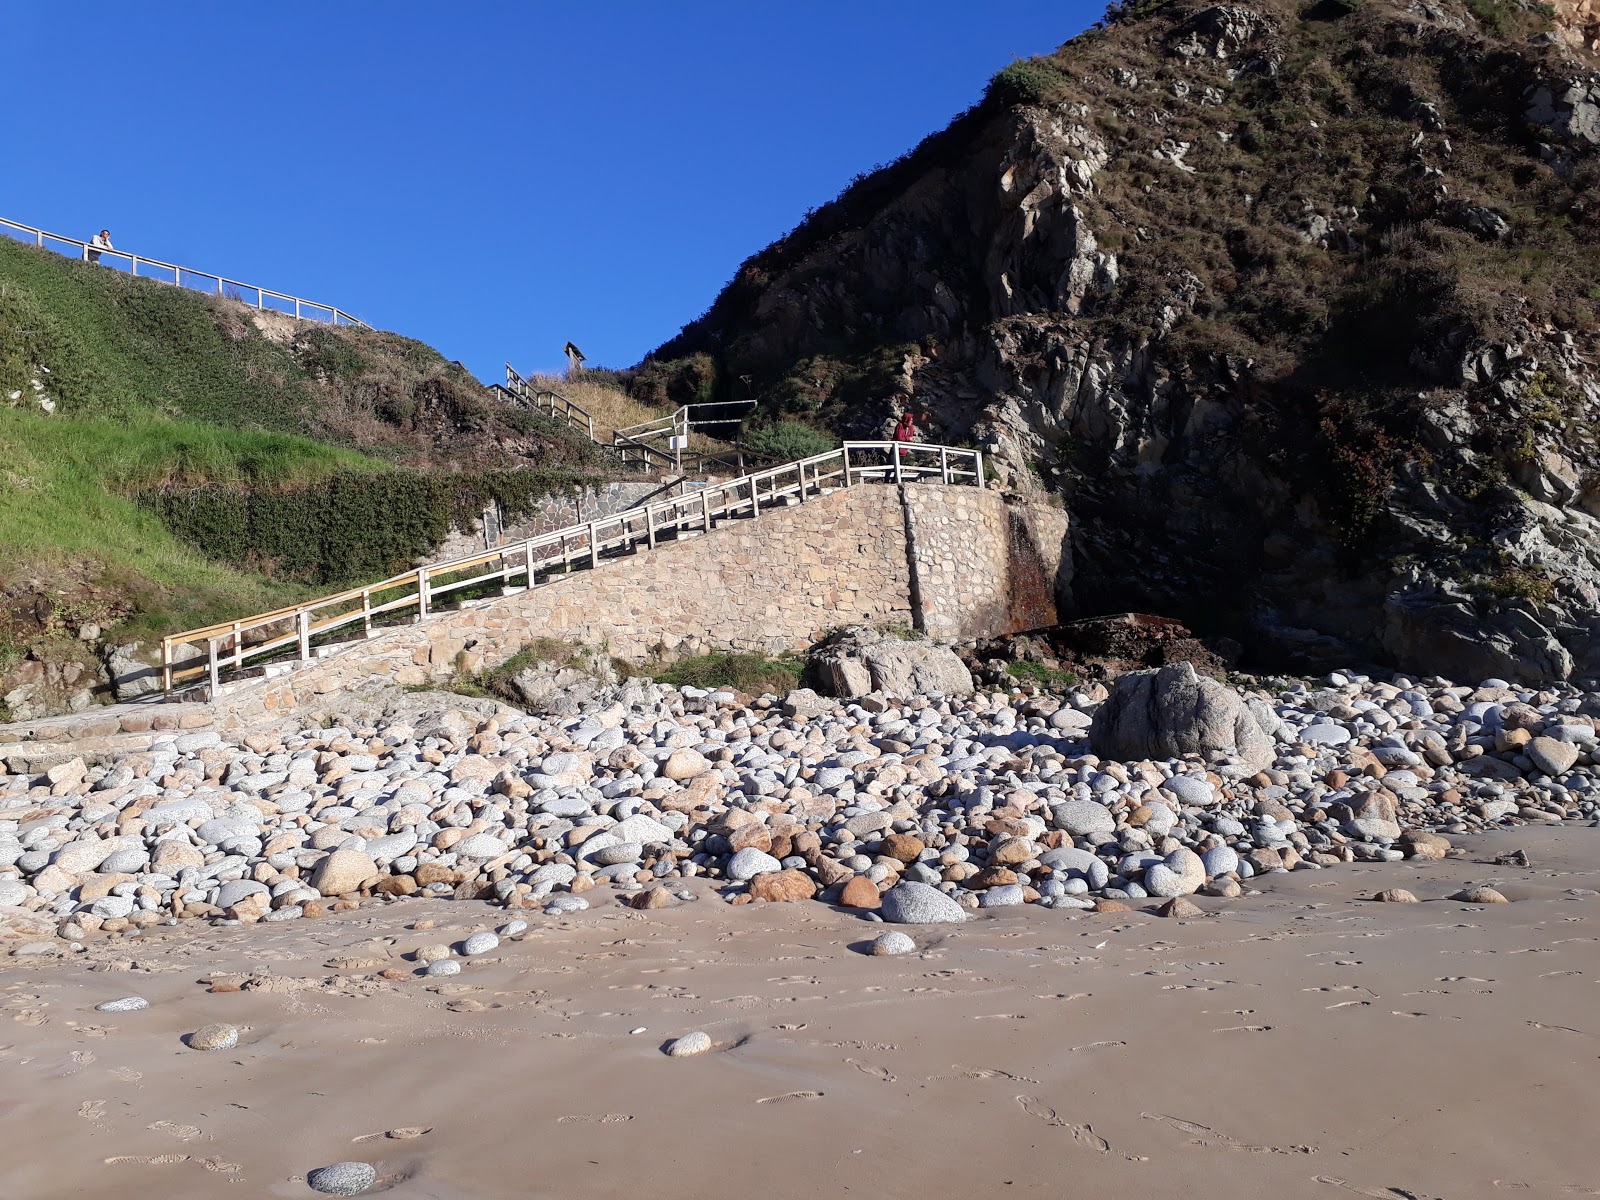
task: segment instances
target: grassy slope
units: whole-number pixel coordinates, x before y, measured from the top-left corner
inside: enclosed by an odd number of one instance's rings
[[[426,346],[387,334],[361,334],[348,341],[314,328],[293,343],[266,338],[237,306],[0,240],[0,547],[0,672],[26,648],[51,657],[51,645],[86,621],[111,629],[114,640],[171,631],[272,607],[315,589],[206,561],[131,499],[140,489],[213,483],[274,487],[315,482],[338,472],[372,472],[393,466],[345,447],[365,443],[389,459],[406,458],[407,441],[426,443],[430,430],[386,424],[378,412],[384,404],[404,409],[408,389],[470,405],[483,393],[469,376]],[[44,412],[38,398],[54,402],[55,412]]]
[[[297,437],[160,419],[118,420],[0,409],[0,542],[8,551],[0,570],[0,592],[60,591],[51,580],[101,582],[128,604],[126,636],[188,627],[274,606],[306,592],[305,587],[217,565],[172,536],[154,515],[128,498],[137,489],[170,481],[281,484],[312,480],[337,470],[382,470],[374,461]],[[94,618],[122,618],[116,608],[85,614]]]

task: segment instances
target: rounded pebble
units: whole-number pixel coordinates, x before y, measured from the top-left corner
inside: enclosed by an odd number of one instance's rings
[[[870,953],[875,956],[894,956],[915,952],[917,948],[915,942],[909,935],[899,931],[890,931],[879,936],[872,942]]]
[[[709,1034],[702,1031],[695,1031],[675,1039],[667,1046],[666,1053],[671,1057],[688,1057],[704,1053],[712,1049],[713,1044]]]
[[[118,1013],[138,1011],[149,1007],[149,1003],[145,998],[137,996],[130,996],[122,998],[106,1001],[95,1006],[95,1012]]]
[[[189,1035],[186,1042],[189,1048],[200,1051],[229,1050],[237,1046],[239,1035],[237,1028],[228,1024],[217,1023],[204,1026]]]
[[[499,946],[499,937],[491,932],[479,932],[468,937],[464,942],[461,949],[461,953],[466,956],[475,956],[490,952]]]
[[[367,1191],[377,1180],[376,1170],[370,1164],[350,1161],[338,1163],[316,1169],[308,1173],[306,1182],[311,1189],[320,1193],[338,1196],[355,1196]]]

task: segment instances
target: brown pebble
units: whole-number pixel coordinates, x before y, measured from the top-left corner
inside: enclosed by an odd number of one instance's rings
[[[1412,904],[1419,903],[1418,898],[1408,890],[1402,889],[1387,889],[1377,893],[1374,897],[1374,901],[1389,903],[1401,903]]]
[[[1204,911],[1185,897],[1179,896],[1170,899],[1157,910],[1160,916],[1172,918],[1192,918],[1204,916]]]
[[[1509,903],[1508,898],[1493,888],[1485,886],[1477,886],[1464,889],[1452,895],[1451,899],[1468,903],[1479,904],[1500,904]]]
[[[860,909],[874,909],[880,906],[881,896],[878,887],[871,879],[864,875],[858,875],[847,881],[840,894],[839,904],[844,907]]]
[[[1093,910],[1097,913],[1127,913],[1133,911],[1131,907],[1115,899],[1100,898],[1095,901]]]

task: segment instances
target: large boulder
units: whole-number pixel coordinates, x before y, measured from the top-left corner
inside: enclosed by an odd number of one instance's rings
[[[1190,754],[1208,755],[1219,750],[1235,759],[1237,769],[1249,774],[1269,767],[1275,759],[1275,742],[1239,694],[1217,681],[1197,675],[1191,663],[1182,662],[1156,670],[1119,676],[1108,699],[1095,711],[1089,737],[1096,754],[1111,760],[1171,759]]]
[[[951,897],[929,885],[908,881],[899,884],[881,896],[881,915],[888,923],[917,924],[957,923],[967,920],[967,912]]]
[[[807,664],[819,690],[827,694],[847,698],[874,692],[887,696],[904,697],[922,695],[967,696],[975,690],[971,674],[951,648],[934,642],[908,639],[865,626],[848,626],[836,631],[811,649]]]

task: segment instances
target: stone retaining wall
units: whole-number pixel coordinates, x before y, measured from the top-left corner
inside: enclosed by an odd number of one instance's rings
[[[903,487],[865,485],[841,490],[786,508],[764,510],[758,519],[726,522],[712,532],[611,561],[527,591],[483,601],[390,631],[275,678],[226,686],[215,703],[225,726],[234,727],[316,704],[319,696],[386,683],[416,685],[497,664],[535,638],[552,637],[599,647],[627,660],[723,652],[803,650],[832,628],[849,623],[916,625],[941,638],[970,637],[1027,627],[1013,615],[1012,507],[999,492],[920,484]],[[1058,575],[1067,517],[1058,510],[1029,507],[1025,519],[1042,531],[1041,559]]]

